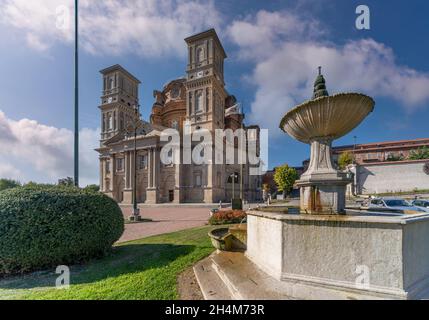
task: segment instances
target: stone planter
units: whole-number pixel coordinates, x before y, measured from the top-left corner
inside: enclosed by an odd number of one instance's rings
[[[219,229],[214,229],[209,232],[208,235],[210,237],[212,244],[216,249],[220,250],[227,251],[231,250],[232,244],[232,236],[229,232],[228,228],[217,228]]]
[[[224,251],[242,251],[246,250],[247,236],[247,226],[243,224],[235,226],[228,228],[220,228],[212,230],[208,234],[211,240],[212,244],[216,249]]]

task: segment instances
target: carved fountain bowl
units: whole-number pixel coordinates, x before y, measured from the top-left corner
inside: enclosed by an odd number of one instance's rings
[[[288,112],[281,121],[280,128],[291,136],[300,141],[306,143],[311,143],[312,138],[329,137],[333,140],[338,138],[346,134],[359,125],[368,114],[373,111],[375,103],[371,97],[362,94],[354,93],[341,93],[332,96],[322,97],[309,101],[297,106]]]

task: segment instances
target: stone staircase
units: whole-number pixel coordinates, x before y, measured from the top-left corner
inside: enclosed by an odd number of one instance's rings
[[[282,282],[270,277],[258,268],[241,252],[233,252],[217,251],[210,256],[196,264],[194,267],[194,272],[204,297],[207,300],[259,300],[270,299],[268,300],[290,299],[290,297],[284,295],[282,288]]]

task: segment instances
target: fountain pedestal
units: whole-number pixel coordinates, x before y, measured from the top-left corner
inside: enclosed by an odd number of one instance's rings
[[[345,203],[346,185],[353,181],[347,174],[334,169],[331,156],[331,149],[332,139],[328,137],[321,138],[312,138],[310,142],[311,146],[311,157],[308,169],[295,184],[300,188],[300,212],[308,214],[341,214],[345,212]]]

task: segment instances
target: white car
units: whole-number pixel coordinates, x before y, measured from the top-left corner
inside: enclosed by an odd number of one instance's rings
[[[417,199],[412,202],[413,206],[419,207],[427,212],[429,212],[429,200],[421,199]]]
[[[399,198],[375,198],[370,200],[369,207],[371,209],[381,209],[382,211],[386,211],[390,210],[395,211],[399,210],[400,211],[408,211],[423,212],[427,212],[426,210],[420,207],[415,206],[411,204],[407,201],[403,199]]]

